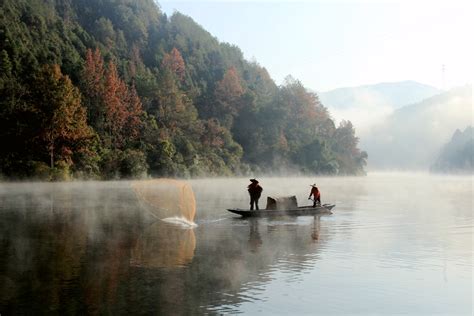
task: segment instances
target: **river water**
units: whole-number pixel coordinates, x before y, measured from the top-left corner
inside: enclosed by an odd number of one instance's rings
[[[322,203],[336,203],[333,215],[249,220],[239,218],[225,210],[232,207],[248,208],[247,179],[189,180],[197,200],[195,228],[155,219],[141,206],[128,182],[44,183],[0,183],[0,314],[140,314],[181,315],[200,314],[323,315],[384,314],[434,315],[473,315],[473,189],[471,176],[442,176],[408,173],[374,173],[365,177],[259,178],[264,190],[260,204],[264,207],[266,196],[296,195],[300,205],[308,204],[309,185],[316,182],[322,193]]]

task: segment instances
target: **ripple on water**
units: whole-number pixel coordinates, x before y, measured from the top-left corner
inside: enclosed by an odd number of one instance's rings
[[[170,217],[162,219],[161,220],[161,221],[174,225],[178,227],[185,228],[190,228],[197,227],[197,224],[183,217]]]

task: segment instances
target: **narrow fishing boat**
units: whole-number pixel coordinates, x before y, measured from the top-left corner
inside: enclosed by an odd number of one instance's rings
[[[321,215],[332,214],[331,210],[336,206],[333,204],[325,204],[313,207],[314,206],[302,206],[298,207],[295,195],[290,197],[283,197],[277,198],[267,197],[267,204],[266,208],[261,210],[235,209],[227,209],[228,211],[242,216],[243,217],[262,217],[285,216],[306,216]]]

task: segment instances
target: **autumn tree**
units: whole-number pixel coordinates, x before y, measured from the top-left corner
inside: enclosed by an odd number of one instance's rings
[[[108,148],[123,148],[126,142],[132,141],[138,138],[142,122],[143,111],[141,101],[134,87],[129,87],[120,77],[116,65],[113,61],[109,62],[107,68],[104,67],[104,62],[100,52],[97,48],[94,52],[88,50],[86,54],[86,62],[83,70],[82,79],[82,85],[85,93],[89,111],[89,116],[93,124]]]
[[[222,79],[217,83],[215,91],[215,103],[212,111],[214,117],[218,118],[225,127],[231,128],[234,119],[243,106],[243,103],[241,98],[244,93],[244,89],[242,86],[239,76],[235,67],[230,67],[225,73]]]
[[[81,87],[83,95],[84,104],[87,108],[89,121],[93,128],[100,134],[102,134],[104,130],[104,116],[105,116],[103,100],[105,76],[105,72],[104,61],[98,48],[93,51],[89,48],[86,53],[86,57],[84,67],[81,74]]]
[[[82,80],[83,78],[85,92],[92,97],[99,97],[101,92],[101,88],[103,84],[104,75],[105,71],[104,66],[104,61],[98,48],[93,51],[90,49],[87,50],[84,68],[82,74]]]
[[[37,75],[33,86],[34,90],[32,103],[33,101],[36,106],[40,120],[40,124],[39,138],[45,144],[45,148],[48,152],[50,157],[50,167],[53,168],[57,160],[65,162],[69,165],[72,165],[71,157],[77,144],[80,144],[82,140],[92,137],[93,133],[91,129],[87,124],[86,110],[81,104],[81,98],[79,90],[74,86],[68,76],[62,74],[59,65],[43,66],[42,71]]]
[[[103,96],[102,94],[104,109],[104,133],[102,136],[105,149],[101,166],[105,177],[107,178],[134,177],[140,177],[146,174],[147,168],[146,158],[144,152],[136,148],[140,145],[136,140],[140,137],[144,113],[141,102],[133,87],[128,87],[124,81],[119,77],[115,63],[111,61],[108,65],[105,76]]]
[[[128,117],[127,104],[128,90],[126,85],[119,77],[116,66],[113,62],[109,62],[107,70],[104,85],[103,97],[105,114],[105,122],[104,122],[108,145],[113,148],[121,148],[125,141],[124,127]]]
[[[170,53],[166,53],[163,58],[162,63],[162,68],[165,69],[170,70],[173,74],[177,76],[178,80],[181,82],[184,80],[185,76],[185,63],[180,52],[179,51],[175,46],[171,51]]]
[[[126,96],[126,105],[127,115],[124,127],[127,132],[129,140],[133,141],[140,137],[140,131],[143,125],[143,117],[144,113],[141,101],[138,95],[134,86],[128,87],[128,92]]]

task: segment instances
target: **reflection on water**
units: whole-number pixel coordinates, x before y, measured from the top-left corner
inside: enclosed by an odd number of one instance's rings
[[[193,258],[196,242],[193,229],[184,229],[181,227],[158,221],[145,228],[143,233],[139,236],[135,246],[131,249],[131,259],[130,264],[135,267],[156,268],[176,267],[188,264]]]
[[[194,228],[158,220],[145,209],[128,182],[45,184],[0,184],[0,314],[159,314],[168,315],[245,313],[278,314],[470,314],[472,310],[472,240],[473,234],[472,177],[448,177],[407,174],[376,174],[361,178],[317,178],[323,201],[337,204],[333,215],[316,217],[241,219],[224,210],[229,207],[248,207],[247,179],[194,180],[190,182],[196,195],[197,208]],[[297,178],[287,179],[261,178],[265,196],[296,195],[301,204],[306,203],[307,185],[315,179]]]
[[[320,233],[319,234],[321,225],[320,220],[320,216],[315,216],[312,233],[311,236],[314,242],[315,242],[319,241]]]
[[[257,219],[251,219],[249,220],[250,232],[248,242],[249,245],[252,252],[257,252],[259,248],[262,244],[262,240],[259,231],[258,232],[259,226],[259,220]]]

